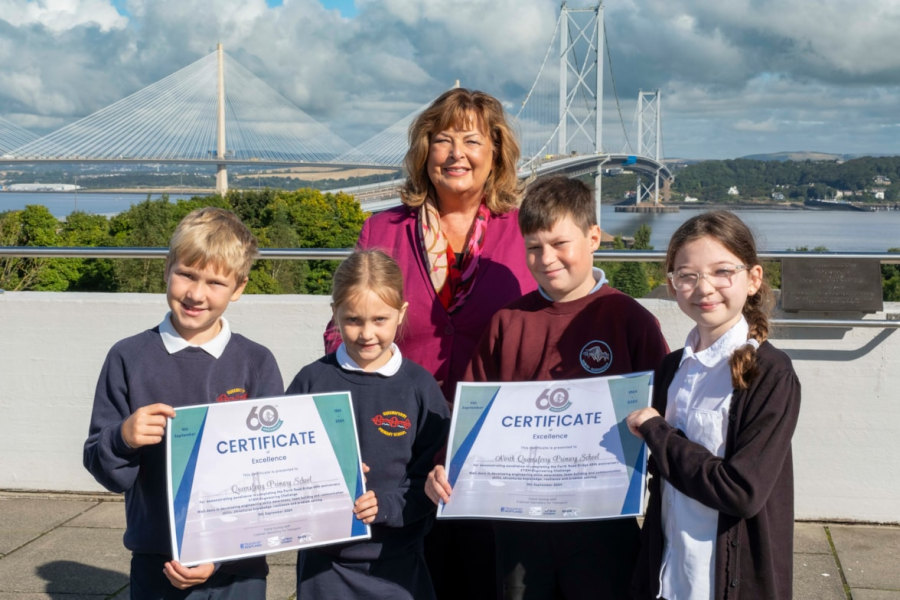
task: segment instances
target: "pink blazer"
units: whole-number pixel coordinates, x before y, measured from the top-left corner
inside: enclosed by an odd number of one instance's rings
[[[491,218],[472,290],[462,307],[451,315],[443,308],[429,278],[417,230],[416,212],[404,205],[372,216],[363,225],[357,245],[361,249],[381,249],[398,261],[404,276],[404,293],[409,305],[405,323],[397,341],[403,355],[427,369],[438,381],[446,398],[452,403],[457,383],[463,375],[477,344],[495,312],[510,302],[533,290],[537,287],[526,265],[524,242],[518,227],[516,210]],[[326,352],[333,352],[340,343],[339,333],[330,324],[325,333]]]

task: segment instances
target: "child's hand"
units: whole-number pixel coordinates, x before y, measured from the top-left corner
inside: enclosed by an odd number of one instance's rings
[[[367,479],[365,476],[366,473],[370,472],[370,467],[364,463],[362,463],[362,469],[364,478],[364,482],[367,483]]]
[[[174,587],[182,590],[194,586],[199,585],[207,581],[215,573],[215,567],[214,563],[207,563],[192,567],[185,567],[176,561],[172,560],[164,564],[164,573]]]
[[[143,407],[135,411],[122,425],[122,435],[124,440],[131,448],[136,449],[148,445],[156,444],[162,441],[167,423],[166,419],[175,417],[175,410],[169,405],[159,403]]]
[[[369,490],[357,499],[355,503],[353,512],[356,514],[356,518],[365,524],[369,524],[373,522],[378,512],[377,499],[373,490]]]
[[[657,410],[653,408],[643,408],[630,413],[626,418],[626,423],[632,434],[641,439],[643,439],[643,437],[639,430],[640,427],[643,423],[651,418],[661,416]]]
[[[447,478],[445,468],[441,465],[437,465],[428,475],[425,485],[425,493],[437,506],[442,499],[445,503],[449,500],[452,489]]]

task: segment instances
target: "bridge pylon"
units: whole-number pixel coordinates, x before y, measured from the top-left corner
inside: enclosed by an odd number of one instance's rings
[[[225,121],[225,90],[224,67],[224,53],[223,46],[220,42],[217,47],[217,157],[224,160],[227,155]],[[222,163],[217,164],[216,181],[216,193],[224,197],[227,193],[228,189],[227,164]]]
[[[558,155],[567,155],[574,140],[583,135],[582,144],[585,140],[591,145],[594,153],[602,153],[602,118],[604,21],[603,4],[600,0],[595,7],[571,8],[563,0],[559,25],[559,124],[557,138]],[[573,16],[585,13],[594,13],[586,22]],[[568,134],[571,125],[573,135]]]
[[[638,155],[653,159],[660,165],[662,140],[661,131],[661,96],[659,89],[654,92],[639,91],[637,112],[638,132]],[[657,205],[664,190],[661,186],[660,170],[658,168],[654,176],[645,186],[640,175],[637,179],[636,201],[637,205],[644,201],[652,201],[654,205]],[[668,190],[667,180],[664,181],[666,195]]]

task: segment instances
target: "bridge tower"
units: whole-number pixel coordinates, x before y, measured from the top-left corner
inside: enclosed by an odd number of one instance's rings
[[[659,164],[661,157],[661,145],[662,141],[661,130],[661,100],[660,89],[653,92],[639,91],[637,112],[638,130],[638,155],[653,159]],[[644,186],[640,174],[637,180],[636,201],[637,205],[643,201],[652,199],[653,205],[658,205],[662,191],[660,187],[660,171],[657,170],[654,179]],[[667,192],[669,181],[665,178],[664,183]]]
[[[601,0],[594,7],[570,8],[565,0],[561,4],[561,14],[559,24],[560,59],[559,66],[559,124],[557,142],[559,155],[568,155],[570,142],[581,133],[592,142],[594,153],[603,153],[602,142],[603,55],[604,37],[604,8]],[[586,114],[581,114],[572,107],[579,95],[586,100]],[[574,16],[580,13],[594,13],[586,22],[580,23]],[[569,125],[573,126],[573,137],[569,136]],[[593,118],[593,128],[590,122]],[[570,73],[572,77],[570,86]]]
[[[224,55],[223,45],[220,42],[217,46],[217,63],[218,67],[217,78],[217,144],[216,155],[220,160],[225,160],[226,156],[225,111]],[[227,166],[224,162],[217,164],[216,183],[216,193],[224,197],[227,193],[228,189]]]
[[[594,154],[603,154],[602,135],[603,68],[604,28],[604,9],[602,0],[592,7],[572,8],[563,0],[559,22],[559,120],[557,136],[558,156],[568,155],[570,142],[581,134],[590,141]],[[602,163],[593,174],[597,209],[597,219],[599,224],[602,183]],[[585,13],[594,13],[586,22],[573,16]],[[573,125],[573,137],[569,136],[569,125]],[[580,95],[585,105],[576,101]],[[574,108],[576,103],[581,110]]]

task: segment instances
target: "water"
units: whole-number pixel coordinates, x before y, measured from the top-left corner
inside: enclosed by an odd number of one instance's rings
[[[900,211],[886,212],[829,211],[801,210],[793,211],[775,210],[746,210],[737,212],[755,233],[761,250],[780,251],[802,246],[825,246],[831,251],[883,252],[892,247],[900,247]],[[658,250],[664,250],[671,235],[680,224],[698,212],[692,209],[674,213],[649,214],[645,213],[616,213],[612,205],[603,205],[601,209],[601,226],[607,233],[631,236],[644,222],[652,228],[651,244]],[[0,211],[22,209],[27,204],[43,204],[57,217],[65,217],[75,209],[75,193],[25,193],[3,192],[0,196]],[[147,194],[109,193],[77,193],[77,209],[91,213],[109,215],[116,214],[147,198]],[[171,194],[170,200],[187,199],[193,195]],[[151,194],[152,199],[160,198],[161,194]]]
[[[818,246],[825,246],[831,251],[858,252],[883,252],[892,247],[900,247],[900,211],[872,212],[811,210],[737,210],[737,214],[753,231],[761,251],[783,251],[806,245],[810,250]],[[656,250],[665,250],[669,239],[679,225],[700,211],[694,209],[682,210],[678,213],[616,213],[613,206],[603,206],[601,212],[601,228],[611,234],[633,235],[639,226],[646,223],[652,228],[651,243]]]
[[[27,205],[38,204],[46,206],[56,218],[64,218],[76,209],[84,212],[111,216],[127,210],[134,204],[139,203],[147,199],[148,193],[92,193],[50,192],[44,193],[0,192],[0,212],[11,210],[21,210]],[[188,199],[198,194],[169,194],[170,200]],[[163,194],[148,194],[152,199],[159,199]]]

